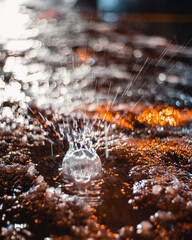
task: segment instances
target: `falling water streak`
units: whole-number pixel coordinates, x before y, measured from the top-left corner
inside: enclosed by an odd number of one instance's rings
[[[29,105],[27,107],[33,115],[34,114],[36,113],[31,109],[31,107]],[[36,121],[42,126],[42,123],[40,122],[41,121],[35,118],[30,118]],[[26,116],[28,115],[26,114],[25,114]],[[38,112],[38,114],[39,114],[39,113]]]
[[[144,96],[141,96],[141,97],[136,103],[134,106],[135,107],[133,107],[129,110],[132,111],[142,99]],[[147,82],[147,79],[142,86],[138,91],[138,93],[144,88]],[[123,117],[125,117],[126,113],[124,112],[122,116]],[[157,85],[157,87],[153,90],[156,90],[156,88],[160,87]]]
[[[147,64],[147,67],[144,69],[143,74],[144,75],[148,69],[152,62],[152,58]]]
[[[173,36],[171,40],[169,41],[168,45],[163,51],[160,55],[159,58],[159,60],[155,66],[157,67],[160,63],[166,54],[170,47],[173,41],[177,34],[180,30],[180,27]]]
[[[91,132],[93,130],[93,126],[97,123],[97,119],[98,121],[99,119],[98,115],[95,120],[94,120],[90,126]]]
[[[147,58],[144,63],[143,65],[140,69],[136,76],[131,80],[131,85],[130,83],[128,84],[127,85],[122,95],[122,96],[126,95],[132,85],[134,81],[136,81],[139,76],[144,68],[146,64],[147,63],[149,58]]]
[[[144,96],[145,95],[141,96],[141,97],[134,105],[130,110],[131,112],[133,110],[142,99]]]
[[[162,56],[160,57],[156,65],[154,66],[157,67],[158,67],[161,62],[168,51],[170,49],[167,47],[163,52]]]
[[[45,119],[43,115],[39,112],[38,113],[39,115],[42,119],[43,120],[45,121]]]
[[[30,106],[28,104],[27,106],[29,110],[30,110],[33,115],[34,113],[34,112]]]
[[[105,125],[105,131],[104,129],[105,133],[105,155],[107,159],[109,156],[108,141],[108,133],[110,125],[110,123],[107,127],[107,122],[106,121],[104,127]]]
[[[144,95],[142,95],[138,101],[134,104],[135,105],[131,107],[133,108],[130,109],[130,112],[137,106],[142,99],[143,99]],[[153,91],[154,91],[160,86],[158,86],[154,88]],[[124,128],[121,132],[120,130],[120,133],[124,132],[125,130]],[[123,118],[125,116],[125,112],[122,116]]]
[[[181,51],[179,50],[184,50],[190,43],[192,40],[191,38],[186,44],[187,45],[181,46],[179,46],[175,52],[174,51],[174,55],[173,53],[167,61],[169,63],[174,56],[178,53]],[[171,69],[176,65],[174,63]]]
[[[57,132],[54,124],[51,122],[52,129],[56,135]]]
[[[105,118],[110,108],[112,108],[112,107],[114,104],[121,89],[122,88],[118,87],[116,94],[112,102],[109,106],[109,108],[106,112],[102,120],[104,123],[105,119]]]
[[[132,80],[129,84],[128,83],[122,95],[123,96],[125,96],[128,92],[132,84]]]
[[[147,82],[147,81],[148,80],[144,81],[143,85],[139,88],[138,93],[142,92],[140,91],[142,90],[144,90],[142,89],[146,86]]]
[[[170,68],[164,73],[172,73],[172,70],[175,68],[175,64],[173,63],[172,62]]]
[[[121,89],[121,87],[118,87],[116,94],[113,100],[111,106],[110,104],[110,108],[112,108],[116,100],[119,93]]]
[[[160,54],[159,59],[156,65],[154,66],[157,67],[158,66],[165,55],[172,43],[173,39],[175,35],[175,33],[173,37],[170,41],[169,40],[168,46],[164,49],[162,53]]]
[[[134,64],[130,73],[132,76],[133,70],[134,72],[137,64],[138,64],[138,60],[137,58]]]
[[[146,61],[145,61],[142,67],[141,67],[139,72],[138,72],[136,76],[134,76],[130,82],[130,84],[129,82],[125,88],[124,92],[123,92],[122,96],[125,96],[127,94],[133,83],[137,78],[140,74],[144,67],[146,63]]]
[[[144,75],[148,68],[149,68],[152,61],[151,59],[147,64],[146,68],[143,70],[142,75]],[[136,86],[140,86],[139,85],[142,80],[142,78],[137,82]],[[127,93],[129,90],[128,88]],[[138,77],[139,77],[139,76],[138,75]]]
[[[139,76],[147,63],[149,59],[149,56],[145,61],[143,65],[140,69],[136,76],[134,78],[132,82],[136,81]]]
[[[132,82],[134,78],[134,76],[131,81],[130,80],[130,84],[129,82],[125,88],[124,93],[123,91],[122,95],[123,97],[126,93],[126,89],[128,88],[127,92],[128,92],[131,86]],[[132,68],[131,72],[130,73],[131,76],[132,74],[135,69],[137,62],[138,62],[137,59],[136,60],[133,67]]]
[[[59,133],[56,129],[55,125],[50,121],[41,114],[43,113],[37,112],[41,118],[46,124],[46,125],[51,127],[51,128],[61,141],[62,137],[65,137],[66,133],[65,135],[64,129],[62,129],[61,124],[58,124],[59,129]],[[50,143],[51,152],[51,156],[54,156],[54,152],[53,147],[54,143],[51,139],[50,137],[46,137],[46,138]],[[34,118],[34,120],[38,122],[43,129],[43,124],[38,119]],[[33,110],[32,110],[30,106],[28,106],[29,110],[34,114],[35,114]],[[57,119],[55,115],[53,115],[54,120],[57,121]],[[65,128],[64,118],[63,121],[63,128]],[[62,141],[62,146],[64,147],[63,143]],[[68,118],[66,121],[68,122]]]

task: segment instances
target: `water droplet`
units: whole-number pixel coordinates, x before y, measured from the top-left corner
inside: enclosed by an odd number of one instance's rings
[[[92,178],[96,177],[102,169],[101,162],[100,158],[94,150],[86,149],[79,149],[75,150],[69,149],[69,150],[66,154],[63,160],[62,166],[63,168],[63,172],[65,176],[73,179],[77,182],[87,182]]]
[[[136,59],[137,58],[141,58],[142,56],[142,52],[140,50],[136,49],[133,51],[133,54]]]

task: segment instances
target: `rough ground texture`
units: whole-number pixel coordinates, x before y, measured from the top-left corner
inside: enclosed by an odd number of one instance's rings
[[[110,25],[85,17],[64,6],[58,10],[45,11],[52,6],[34,6],[28,4],[12,11],[12,25],[15,19],[22,19],[18,24],[17,34],[5,30],[0,47],[0,173],[0,233],[2,239],[154,239],[189,239],[192,235],[192,144],[191,136],[192,118],[192,72],[191,67],[192,49],[185,47],[173,45],[164,39],[139,35],[131,32],[124,26]],[[98,177],[85,184],[77,184],[63,176],[61,167],[63,157],[70,146],[64,133],[68,132],[75,140],[74,131],[84,130],[85,134],[101,158],[103,171]],[[91,133],[86,133],[91,123]]]

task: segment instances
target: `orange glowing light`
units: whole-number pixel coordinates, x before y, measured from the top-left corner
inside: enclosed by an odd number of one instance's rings
[[[155,106],[154,108],[143,108],[143,110],[140,106],[140,116],[138,111],[137,113],[130,112],[129,107],[127,107],[122,110],[114,110],[118,108],[117,107],[117,106],[110,107],[106,105],[102,105],[91,111],[92,114],[97,114],[95,115],[98,119],[98,115],[101,120],[102,120],[106,121],[112,125],[113,128],[113,124],[117,127],[130,130],[133,131],[138,124],[146,123],[151,125],[170,126],[175,127],[180,125],[181,126],[188,123],[192,121],[192,110],[190,110],[186,108],[184,110],[180,110],[170,106],[166,107],[162,105]]]
[[[145,122],[149,124],[155,124],[163,126],[168,125],[172,126],[176,126],[181,125],[187,121],[192,118],[192,111],[190,111],[186,109],[183,111],[181,111],[172,107],[163,108],[162,106],[158,106],[152,109],[145,109],[142,114],[143,115],[137,116],[137,120],[143,123]]]
[[[36,219],[33,221],[37,224],[39,221],[40,220]]]
[[[147,162],[153,165],[154,164],[162,164],[162,161],[171,162],[175,165],[179,164],[184,164],[188,163],[188,158],[189,154],[192,154],[191,144],[186,141],[182,141],[178,138],[172,138],[172,137],[168,139],[162,139],[158,138],[151,140],[142,138],[135,139],[137,138],[129,138],[126,145],[127,149],[126,150],[122,143],[120,142],[118,146],[112,152],[111,150],[111,154],[117,150],[118,150],[119,154],[125,155],[127,158],[139,159],[140,156],[145,159],[144,162],[145,163]],[[123,188],[125,189],[126,184],[122,184],[125,186]]]
[[[91,212],[92,210],[91,206],[88,204],[87,205],[88,211]]]
[[[133,114],[130,113],[124,114],[122,112],[118,111],[114,111],[110,110],[109,112],[106,111],[106,107],[104,106],[101,106],[95,110],[99,113],[100,118],[103,119],[112,124],[116,124],[118,126],[123,128],[127,128],[131,130],[134,130],[134,118]]]
[[[122,187],[121,192],[124,196],[125,194],[125,189],[123,188]]]
[[[78,54],[80,59],[85,62],[89,60],[90,59],[90,55],[87,50],[86,48],[80,47],[81,48],[77,48],[77,54]]]
[[[102,230],[106,229],[106,226],[102,224],[101,226],[100,224],[101,229],[104,229]]]

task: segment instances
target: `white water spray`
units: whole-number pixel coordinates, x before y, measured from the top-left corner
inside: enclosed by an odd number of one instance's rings
[[[77,128],[77,123],[75,120],[73,123],[73,128],[74,128],[71,132],[66,134],[69,144],[69,149],[63,159],[62,166],[62,170],[64,174],[64,176],[77,182],[85,183],[90,181],[91,179],[96,177],[101,171],[102,169],[101,160],[92,145],[92,140],[91,142],[92,134],[92,130],[93,126],[92,124],[90,125],[87,121],[86,124],[83,130]]]

